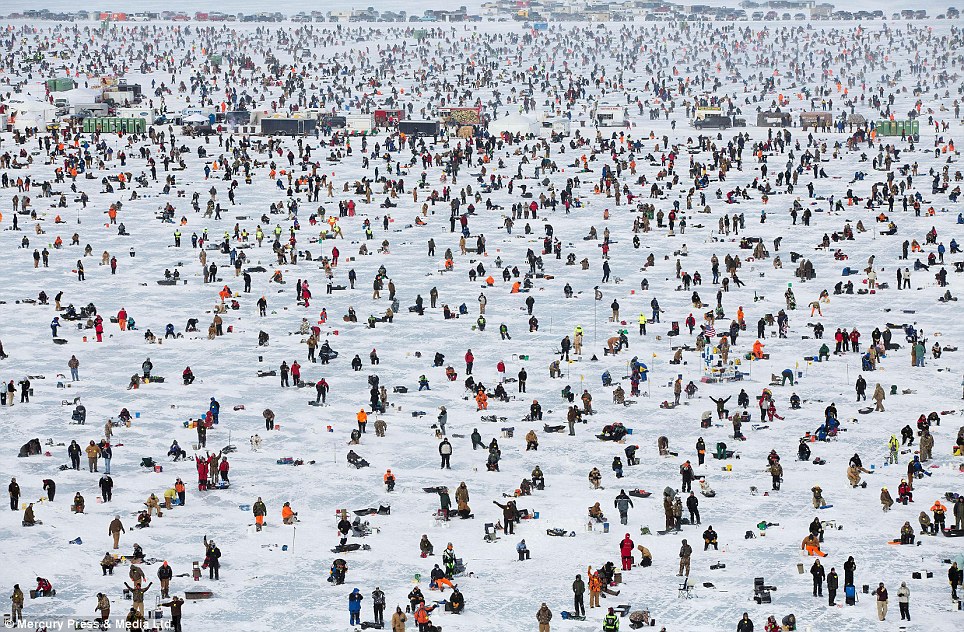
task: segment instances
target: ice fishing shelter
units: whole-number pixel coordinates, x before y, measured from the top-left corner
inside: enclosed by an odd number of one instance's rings
[[[549,138],[555,135],[568,137],[571,133],[571,121],[566,118],[544,119],[541,124],[541,135],[545,138]]]
[[[625,107],[617,105],[598,105],[595,111],[594,120],[597,127],[624,127],[626,122],[625,113]]]
[[[47,90],[51,93],[63,92],[74,89],[76,85],[75,81],[69,77],[59,77],[47,79],[45,83]]]
[[[833,124],[833,116],[831,112],[821,111],[805,112],[800,114],[800,122],[801,128],[805,130],[809,128],[830,128]]]

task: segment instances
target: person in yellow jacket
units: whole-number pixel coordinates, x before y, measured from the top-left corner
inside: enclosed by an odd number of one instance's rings
[[[92,439],[85,450],[89,463],[89,472],[98,472],[98,460],[101,453],[100,449]]]
[[[639,335],[646,335],[646,331],[647,317],[644,313],[641,312],[638,319],[639,327]]]

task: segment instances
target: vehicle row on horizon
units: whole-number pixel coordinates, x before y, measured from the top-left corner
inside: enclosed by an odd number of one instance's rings
[[[252,14],[199,11],[191,15],[183,11],[133,12],[90,11],[56,12],[45,9],[34,9],[6,14],[6,19],[29,19],[47,21],[147,22],[151,21],[198,22],[316,23],[375,22],[480,22],[484,20],[504,22],[511,20],[530,23],[553,21],[646,21],[814,21],[886,20],[887,16],[882,10],[838,11],[808,15],[802,12],[756,11],[749,13],[743,8],[713,7],[713,12],[688,12],[676,10],[635,14],[612,14],[605,20],[596,15],[573,13],[562,16],[554,14],[548,18],[532,10],[508,15],[471,15],[463,5],[454,10],[425,10],[422,15],[410,15],[405,11],[378,11],[372,7],[364,9],[301,12],[291,15],[275,12],[261,12]],[[891,20],[922,20],[931,19],[925,9],[906,9],[890,15]],[[949,6],[946,11],[935,16],[936,20],[960,19],[960,10]]]

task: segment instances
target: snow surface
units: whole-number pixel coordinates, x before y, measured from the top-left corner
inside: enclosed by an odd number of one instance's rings
[[[26,601],[27,617],[93,615],[96,593],[104,591],[122,616],[128,607],[120,595],[126,568],[102,578],[97,567],[110,542],[106,524],[118,513],[130,531],[121,538],[122,552],[137,542],[154,558],[169,560],[177,575],[203,556],[202,536],[215,537],[223,553],[221,581],[199,583],[215,591],[215,599],[186,603],[186,629],[223,623],[232,629],[346,629],[347,594],[357,585],[366,596],[362,619],[371,620],[371,590],[380,585],[393,606],[404,605],[418,573],[427,599],[440,598],[425,579],[438,558],[420,559],[419,538],[428,533],[438,553],[451,541],[473,575],[457,579],[468,607],[461,617],[439,613],[433,619],[446,630],[536,629],[535,612],[545,600],[555,614],[552,629],[599,630],[602,612],[591,610],[587,622],[562,622],[559,612],[570,607],[573,576],[612,559],[618,565],[618,543],[626,532],[653,551],[654,567],[626,572],[619,597],[602,601],[647,609],[668,630],[732,630],[744,610],[761,630],[767,616],[793,612],[804,630],[897,628],[896,590],[906,580],[912,591],[913,629],[960,629],[961,613],[952,610],[942,559],[961,554],[964,540],[924,537],[922,547],[893,547],[886,543],[948,490],[961,491],[960,459],[950,455],[958,427],[957,411],[936,427],[932,476],[915,483],[916,504],[882,514],[878,500],[881,485],[895,493],[908,455],[898,467],[886,467],[887,438],[929,411],[959,410],[961,365],[958,352],[913,369],[903,346],[866,378],[888,389],[885,414],[858,415],[852,387],[861,365],[854,353],[810,365],[803,358],[818,352],[804,309],[822,289],[831,289],[845,264],[863,268],[872,254],[880,279],[892,286],[873,295],[834,296],[822,316],[832,348],[832,331],[857,326],[869,343],[870,331],[887,323],[912,323],[942,345],[961,346],[958,304],[940,304],[933,274],[913,272],[913,290],[900,292],[892,285],[903,239],[923,240],[933,225],[945,244],[960,233],[955,221],[960,205],[930,193],[928,169],[941,169],[948,155],[935,158],[933,127],[922,121],[922,142],[898,162],[919,162],[920,176],[913,179],[935,216],[892,212],[900,233],[889,237],[876,234],[874,216],[880,211],[852,207],[827,213],[829,194],[839,199],[851,185],[863,197],[882,178],[867,162],[857,165],[859,151],[825,155],[815,200],[807,200],[804,173],[793,195],[773,194],[761,225],[759,192],[750,189],[751,200],[732,207],[715,198],[716,189],[746,186],[760,173],[747,151],[740,171],[706,188],[711,214],[688,213],[686,234],[640,233],[641,250],[630,245],[635,212],[592,192],[593,176],[568,167],[546,176],[559,189],[575,174],[584,179],[576,193],[587,205],[566,216],[560,207],[547,221],[565,244],[563,261],[546,256],[546,271],[555,279],[536,279],[537,332],[527,333],[524,297],[510,294],[493,263],[497,257],[524,270],[526,249],[540,252],[544,221],[532,221],[532,235],[523,234],[523,219],[508,236],[500,213],[483,210],[471,219],[470,248],[479,232],[487,236],[488,255],[455,255],[455,272],[440,274],[442,258],[426,256],[426,240],[457,251],[456,235],[448,233],[447,204],[438,203],[423,228],[412,225],[427,192],[401,195],[387,233],[380,228],[383,210],[341,190],[342,183],[375,174],[361,167],[360,141],[352,140],[354,154],[333,167],[335,198],[321,197],[330,214],[339,200],[355,199],[360,213],[340,222],[348,236],[336,242],[342,254],[335,282],[346,283],[347,267],[358,272],[357,290],[324,295],[324,276],[317,261],[282,267],[287,284],[269,284],[267,274],[255,274],[253,293],[240,295],[241,309],[223,315],[232,332],[212,342],[204,334],[223,283],[203,284],[196,251],[190,248],[189,233],[207,228],[215,239],[237,222],[253,234],[257,216],[285,197],[261,167],[251,185],[240,184],[237,207],[228,207],[224,181],[206,181],[194,148],[204,141],[178,137],[188,146],[189,169],[176,176],[186,199],[159,195],[159,182],[129,202],[127,191],[100,194],[98,180],[77,182],[92,197],[86,210],[52,208],[31,190],[45,236],[34,235],[34,221],[21,221],[21,232],[10,231],[11,188],[3,189],[1,374],[8,381],[37,374],[31,403],[1,409],[4,477],[16,476],[28,501],[42,497],[41,479],[53,477],[59,485],[55,502],[35,505],[42,526],[20,527],[20,512],[0,512],[0,585],[28,588],[36,575],[51,578],[58,595],[52,600]],[[697,396],[673,411],[658,407],[673,396],[670,381],[701,378],[701,358],[688,351],[683,367],[672,367],[668,323],[692,312],[689,292],[675,292],[674,254],[685,243],[684,270],[700,270],[705,284],[698,290],[711,303],[709,256],[739,253],[745,285],[723,296],[727,323],[743,305],[748,325],[731,357],[748,351],[760,316],[784,308],[783,291],[793,282],[799,308],[791,313],[788,339],[777,339],[768,327],[768,360],[753,363],[751,378],[741,384],[701,385]],[[697,473],[705,476],[718,495],[700,499],[703,523],[719,531],[720,552],[702,552],[699,527],[677,535],[640,535],[640,526],[656,531],[663,519],[659,490],[680,485],[678,469],[701,435],[710,449],[720,439],[739,451],[728,472],[712,458]],[[813,597],[800,543],[813,516],[836,521],[840,531],[827,531],[825,564],[842,574],[847,555],[855,555],[858,586],[885,580],[892,597],[887,623],[878,623],[869,594],[856,607],[830,607]],[[734,396],[743,386],[753,399],[768,385],[770,375],[791,366],[804,374],[795,387],[773,388],[780,413],[787,417],[758,432],[744,426],[747,442],[734,442],[728,426],[698,427],[710,397]],[[229,490],[198,493],[193,462],[172,463],[164,456],[173,438],[187,449],[195,432],[181,425],[203,414],[212,395],[221,402],[220,424],[207,435],[209,449],[235,444]],[[116,429],[111,505],[96,503],[98,474],[57,470],[68,462],[63,444],[100,439],[103,422],[124,407],[140,415],[129,429]],[[90,333],[64,327],[65,346],[52,345],[48,326],[54,308],[16,302],[64,290],[63,305],[94,303],[106,318],[124,305],[141,332],[123,333],[113,323],[101,345]],[[348,583],[335,588],[325,581],[336,544],[335,511],[391,504],[391,516],[372,516],[371,550],[343,555],[349,562]],[[461,386],[468,347],[476,356],[474,376],[491,387],[497,382],[496,363],[502,359],[512,377],[524,366],[529,373],[528,393],[505,404],[492,400],[488,413],[507,417],[505,424],[483,422]],[[346,466],[347,443],[357,409],[368,404],[366,377],[375,372],[389,389],[406,385],[408,394],[391,394],[386,438],[376,438],[371,427],[356,450],[373,466],[359,471]],[[483,542],[483,524],[502,518],[493,501],[512,491],[536,464],[546,473],[547,489],[518,501],[541,516],[493,544]],[[580,53],[563,53],[539,40],[519,57],[497,56],[506,71],[520,72],[534,64],[568,62],[586,74],[598,60],[611,77],[618,62],[611,55],[597,55],[609,45],[581,34]],[[597,411],[574,437],[543,433],[541,424],[521,421],[533,397],[547,412],[544,422],[563,424],[562,387],[589,388]],[[747,260],[732,235],[718,239],[715,220],[723,213],[745,213],[746,231],[770,245],[780,235],[784,268]],[[630,107],[633,137],[648,137],[643,154],[664,152],[660,136],[685,144],[699,134],[685,120],[680,97],[671,118],[653,122]],[[602,371],[621,377],[632,355],[650,365],[648,394],[627,408],[613,405]],[[824,467],[795,461],[797,439],[821,422],[824,406],[835,401],[846,430],[836,442],[812,445]],[[432,518],[438,499],[421,488],[467,482],[475,518],[437,527]],[[180,476],[188,485],[187,504],[156,519],[149,530],[131,531],[135,514],[152,491],[160,494]],[[593,437],[607,423],[623,421],[634,433],[642,463],[617,482],[608,464],[623,447]],[[341,316],[354,305],[360,321],[387,308],[387,291],[371,300],[371,280],[381,264],[397,286],[402,309],[393,324],[341,323]],[[329,407],[307,407],[313,389],[279,389],[277,378],[258,378],[284,361],[302,363],[304,379],[330,382]],[[329,366],[308,363],[298,332],[302,317],[314,324],[323,306],[330,317],[321,330],[341,356]],[[52,250],[50,267],[34,270],[32,248],[77,231],[94,250],[81,284],[72,272],[80,250]],[[909,111],[915,85],[906,50],[894,51],[885,68],[867,71],[867,96],[882,74],[903,70],[894,111]],[[550,381],[546,366],[556,357],[559,340],[580,325],[586,329],[585,353]],[[457,26],[453,50],[481,53],[516,25],[480,25],[477,37]],[[474,331],[479,282],[469,282],[467,269],[481,261],[498,279],[488,298],[486,332]],[[471,450],[468,434],[478,428],[487,444],[502,428],[514,425],[514,439],[501,438],[501,472],[485,472],[485,452]],[[677,599],[677,552],[685,536],[694,547],[695,600]],[[851,259],[834,262],[832,251],[813,249],[823,235],[860,220],[871,230],[840,246]],[[450,411],[447,429],[454,446],[452,471],[438,471],[437,441],[431,428],[439,405]],[[606,320],[612,298],[628,323],[630,350],[616,357],[602,356],[605,341],[617,327]],[[441,305],[467,303],[470,315],[444,322],[439,308],[420,318],[406,310],[437,286]],[[621,283],[600,284],[600,242],[582,240],[590,225],[613,232],[610,264]],[[203,219],[189,208],[190,194],[215,185],[225,210],[222,221]],[[361,28],[363,41],[341,40],[319,48],[319,55],[384,45],[401,38]],[[638,487],[657,492],[651,499],[636,501],[625,530],[611,507],[618,490]],[[202,334],[146,345],[142,331],[161,333],[168,322],[182,332],[187,318],[199,317]],[[352,258],[363,238],[361,222],[371,218],[375,239],[391,241],[391,254]],[[764,496],[766,454],[775,447],[783,457],[783,490]],[[174,226],[153,218],[168,200],[187,218],[183,248],[172,248]],[[306,222],[315,205],[302,201],[299,246],[318,258],[332,243],[310,244],[317,231]],[[867,489],[849,489],[846,460],[857,451],[872,474]],[[155,373],[168,378],[135,391],[125,390],[130,376],[150,356]],[[50,457],[15,458],[17,446],[35,437],[57,443]],[[802,284],[793,276],[790,251],[802,253],[816,264],[817,280]],[[598,500],[612,520],[610,533],[586,530],[586,508]],[[637,315],[657,296],[665,313],[641,338],[635,326]],[[52,168],[30,140],[34,164],[12,176],[51,180]],[[676,48],[676,33],[652,32],[652,43],[668,36],[671,58],[662,68],[693,63],[688,49]],[[104,226],[106,206],[120,198],[130,238]],[[788,206],[797,196],[816,213],[811,227],[792,226]],[[251,512],[239,509],[261,496],[269,506],[268,527],[255,534]],[[396,83],[410,91],[420,61],[412,52],[396,68]],[[89,411],[86,428],[68,425],[71,408],[60,403],[79,395]],[[749,119],[757,104],[743,105],[743,84],[708,68],[724,85],[718,94],[737,94]],[[771,605],[751,602],[754,576],[778,587]],[[494,171],[508,179],[520,164],[515,145],[494,152],[506,167]],[[295,305],[294,280],[310,279],[314,296],[309,310]],[[81,382],[57,389],[70,354],[79,357]],[[625,76],[637,95],[651,75],[643,58]],[[460,372],[458,383],[446,383],[441,369],[430,366],[438,350]],[[240,291],[224,256],[208,250],[225,283]],[[281,503],[289,500],[300,515],[297,529],[280,524]],[[951,107],[959,76],[949,97],[923,96],[925,110]],[[551,145],[560,168],[587,152]],[[162,288],[161,273],[178,265],[186,284]],[[268,245],[246,251],[269,270],[276,268]],[[591,491],[586,477],[593,465],[603,471],[605,491]],[[809,494],[819,484],[832,508],[815,512]],[[659,458],[655,443],[665,433],[679,458]],[[652,201],[667,212],[688,186],[674,186],[666,198]],[[88,499],[84,516],[69,512],[70,497],[78,490]],[[773,52],[760,47],[737,60],[771,63]],[[564,266],[565,253],[591,259],[590,271]],[[97,264],[104,249],[118,257],[117,276]],[[399,477],[395,493],[385,493],[380,478],[387,467]],[[531,426],[541,439],[538,452],[526,452],[523,436]],[[524,537],[532,552],[532,561],[517,563],[514,547]],[[450,59],[434,76],[454,79],[462,67]],[[778,523],[762,537],[743,539],[762,520]],[[280,430],[265,432],[261,410],[270,407]],[[502,189],[490,195],[504,207],[522,200]],[[637,156],[640,171],[652,182],[659,167]],[[138,467],[143,456],[164,464],[161,474]],[[788,397],[794,389],[805,400],[801,411],[789,411]],[[457,187],[474,181],[480,167],[463,168]],[[576,533],[571,539],[546,537],[546,528],[562,528]],[[199,378],[187,387],[177,377],[187,364]],[[265,441],[261,452],[252,452],[247,438],[258,431]],[[314,462],[299,467],[276,465],[283,456]],[[441,189],[440,167],[428,169],[430,187]],[[264,295],[270,315],[258,319],[255,299]],[[173,591],[197,588],[189,578],[175,578]],[[934,579],[911,581],[911,571],[934,570]],[[405,176],[407,192],[421,173],[420,164]],[[416,392],[418,375],[431,379],[431,391]],[[257,347],[258,330],[271,333],[270,347]],[[829,143],[846,140],[846,134],[813,134]],[[131,151],[128,166],[136,175],[144,163]],[[749,126],[750,140],[765,139],[768,130]],[[415,98],[416,111],[435,95],[432,89]],[[348,362],[356,353],[367,365],[353,373]],[[951,271],[949,289],[957,296],[963,283]],[[851,26],[831,46],[852,44]],[[522,84],[505,73],[500,92]],[[792,128],[793,139],[806,148],[808,134]],[[653,270],[640,271],[646,254],[655,253]],[[499,323],[507,323],[512,341],[500,341]],[[862,183],[848,182],[859,168],[870,173]],[[933,23],[935,35],[947,35],[950,24]],[[771,158],[771,180],[786,157]],[[373,347],[382,359],[377,367],[367,366]],[[790,94],[793,112],[810,108]],[[127,48],[132,40],[114,37],[112,47]],[[803,83],[821,84],[807,66]],[[572,300],[561,292],[566,281],[577,291]],[[216,137],[206,146],[211,157],[219,153]],[[604,298],[596,305],[592,287],[600,285]],[[6,132],[0,151],[16,147]],[[127,141],[104,137],[116,151]],[[534,163],[522,167],[530,187]],[[686,182],[685,155],[676,163]],[[650,291],[640,292],[640,280],[649,279]]]

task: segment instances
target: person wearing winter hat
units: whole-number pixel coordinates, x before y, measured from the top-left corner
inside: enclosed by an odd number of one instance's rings
[[[898,602],[901,620],[905,620],[910,621],[909,604],[910,591],[907,586],[906,582],[902,582],[900,587],[897,592]]]
[[[352,592],[348,597],[348,607],[350,615],[350,625],[361,625],[360,617],[361,602],[364,598],[359,589],[355,587]]]

